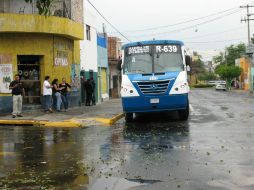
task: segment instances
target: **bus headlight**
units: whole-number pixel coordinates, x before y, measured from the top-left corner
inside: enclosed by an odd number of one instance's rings
[[[178,94],[185,94],[189,93],[190,90],[189,87],[187,80],[187,75],[186,71],[181,71],[183,72],[180,72],[175,81],[171,89],[169,94],[171,95]]]
[[[184,94],[189,93],[189,90],[190,92],[189,86],[187,81],[183,82],[174,84],[170,92],[170,94]]]
[[[134,97],[139,96],[138,92],[137,91],[128,77],[129,76],[123,75],[122,78],[121,94],[121,97]]]

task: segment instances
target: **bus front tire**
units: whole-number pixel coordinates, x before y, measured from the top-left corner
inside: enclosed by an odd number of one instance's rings
[[[125,121],[128,122],[132,122],[133,120],[133,113],[125,113]]]
[[[181,110],[178,111],[179,118],[181,121],[185,121],[188,120],[189,114],[189,105],[185,108],[187,109]]]

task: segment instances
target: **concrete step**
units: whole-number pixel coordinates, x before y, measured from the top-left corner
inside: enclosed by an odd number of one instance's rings
[[[37,111],[42,110],[42,105],[40,104],[23,104],[22,106],[22,110],[25,111],[30,111],[39,110]]]

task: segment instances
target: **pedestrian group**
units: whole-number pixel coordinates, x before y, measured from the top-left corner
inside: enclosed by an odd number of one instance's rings
[[[69,100],[71,85],[67,83],[65,78],[62,78],[62,81],[59,85],[58,79],[54,79],[50,85],[50,77],[46,75],[43,85],[43,95],[44,107],[44,111],[47,112],[53,113],[53,109],[57,111],[58,112],[62,112],[61,107],[63,107],[65,112],[66,110],[67,112],[69,105]],[[24,87],[20,80],[20,78],[18,74],[16,74],[14,80],[10,83],[9,88],[12,92],[13,102],[13,108],[12,117],[14,118],[19,117],[23,117],[22,112],[22,105],[23,97],[25,93]],[[85,81],[84,85],[86,93],[86,106],[96,105],[95,104],[96,100],[95,99],[95,82],[92,76],[91,78],[86,81]]]
[[[61,107],[63,104],[64,110],[65,111],[69,110],[68,109],[69,103],[69,90],[71,89],[71,85],[70,85],[67,83],[65,78],[62,78],[62,81],[59,85],[58,79],[54,79],[50,85],[50,77],[48,76],[46,76],[43,85],[43,92],[44,104],[44,108],[45,112],[49,112],[52,113],[53,111],[52,106],[57,112],[61,112]],[[53,98],[53,102],[52,104],[52,100]]]

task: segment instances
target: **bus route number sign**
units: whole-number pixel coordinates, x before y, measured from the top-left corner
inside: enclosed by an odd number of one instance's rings
[[[150,52],[150,46],[137,46],[133,47],[129,47],[128,50],[128,55],[137,54],[145,54]]]
[[[176,45],[156,45],[155,47],[156,53],[178,53],[180,50],[180,48]]]

